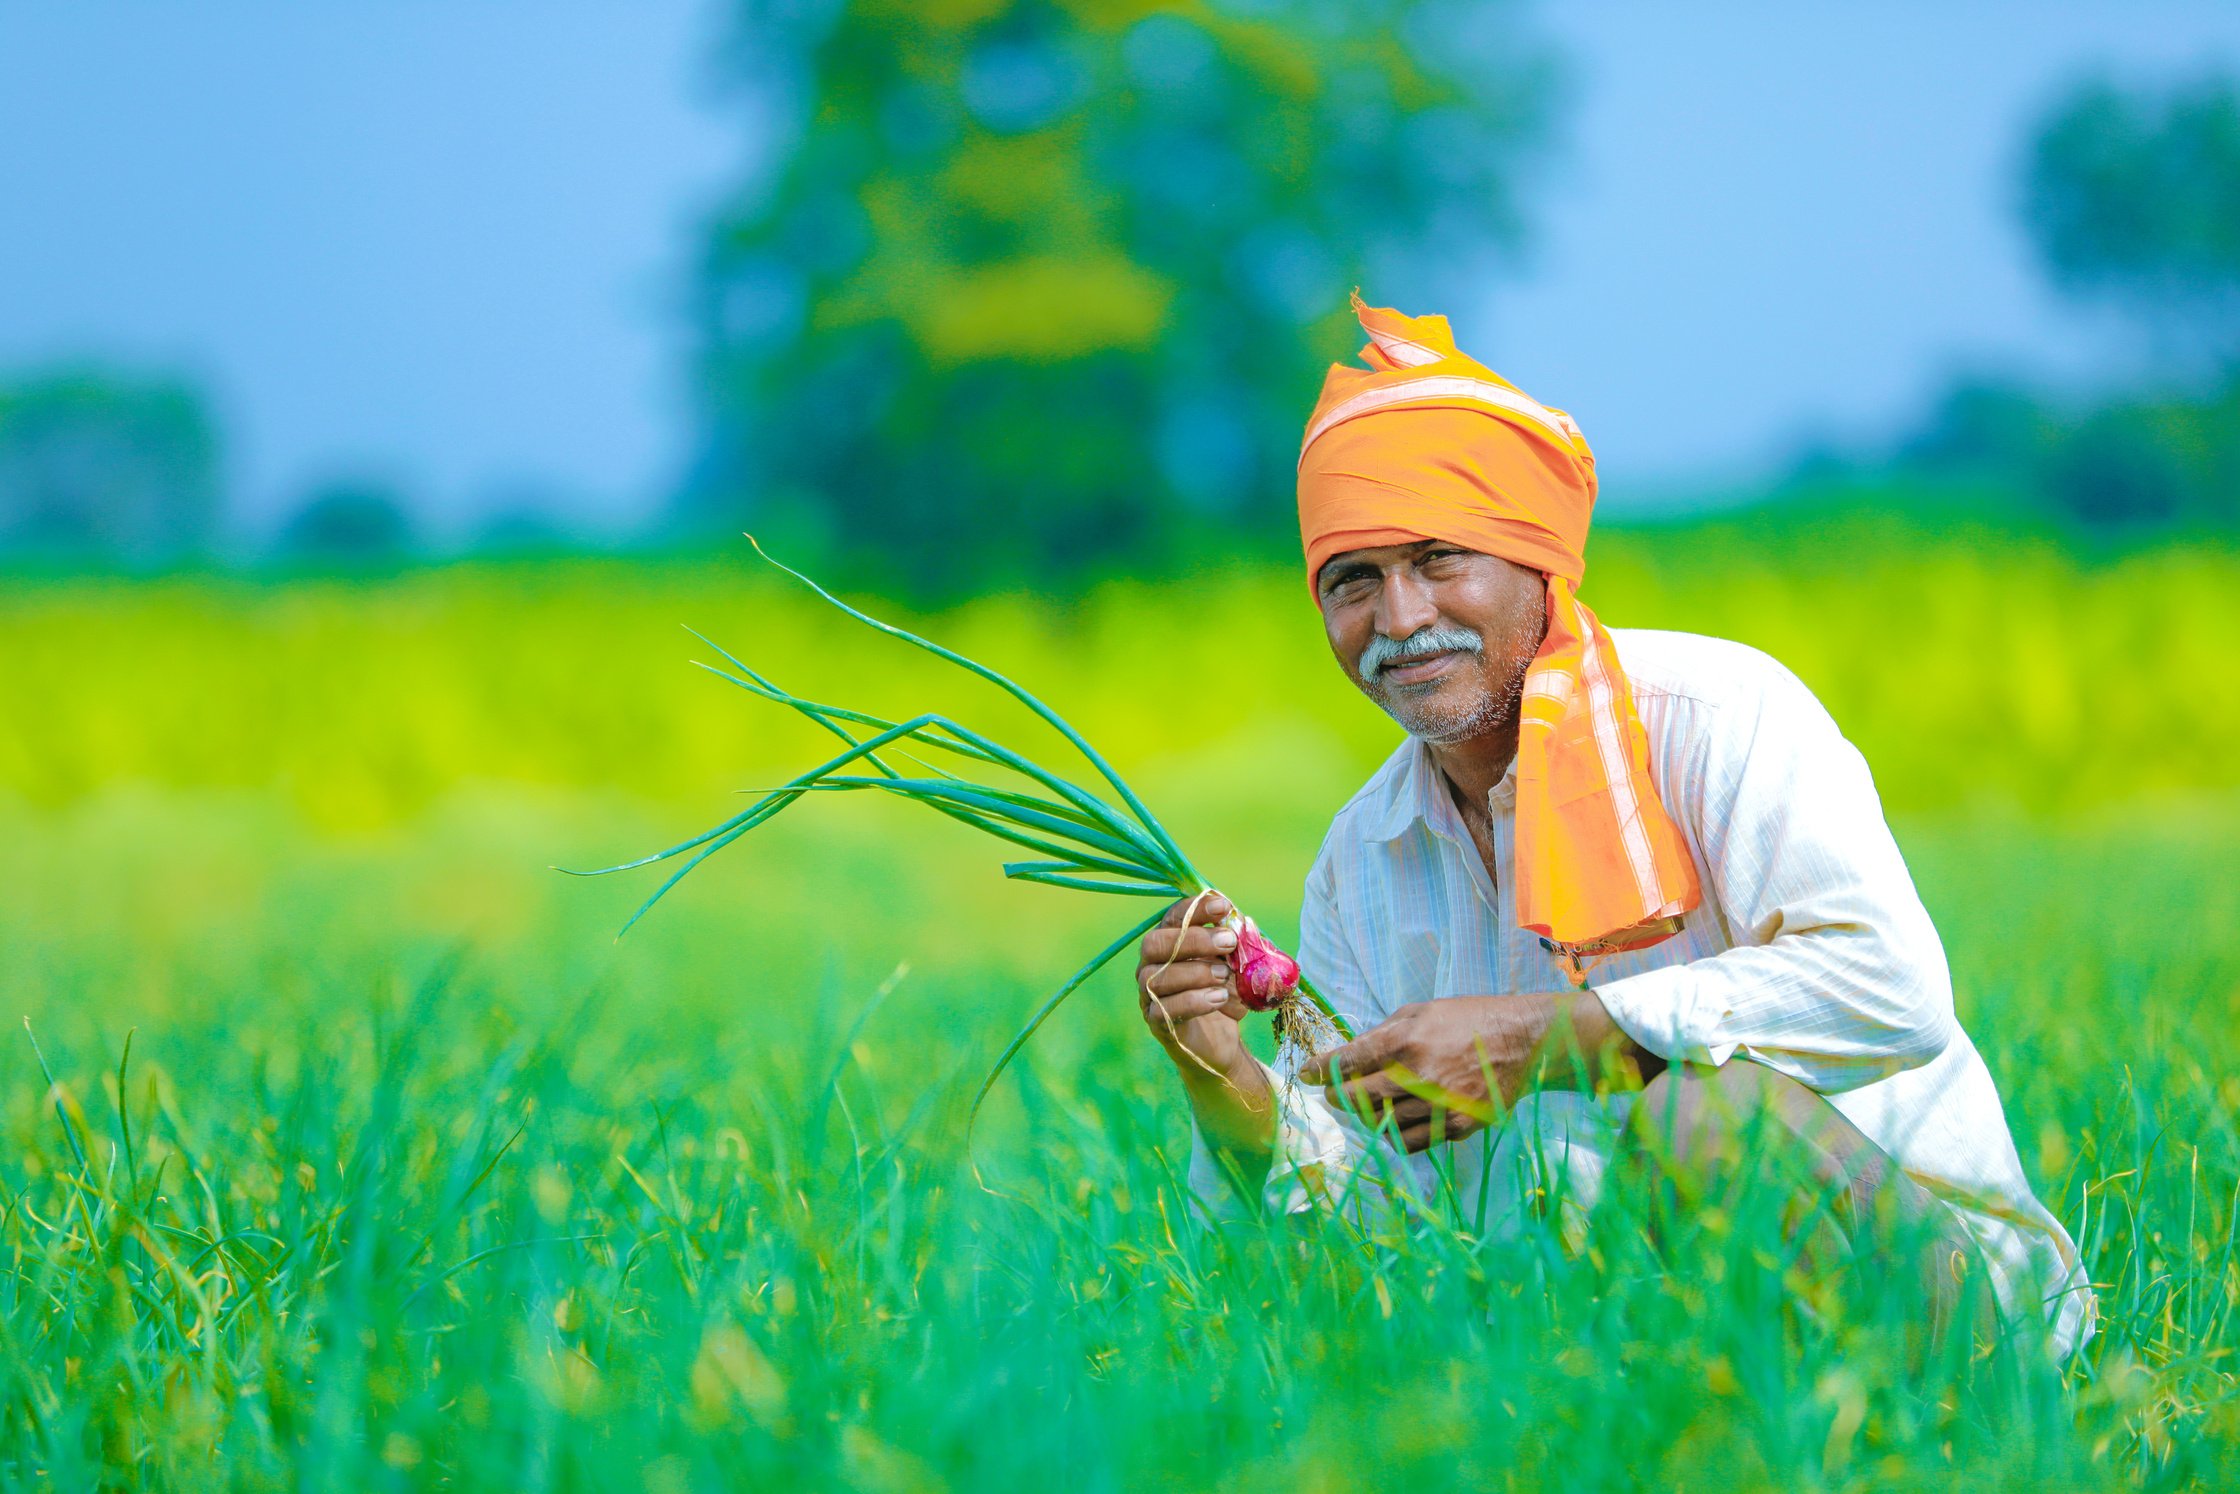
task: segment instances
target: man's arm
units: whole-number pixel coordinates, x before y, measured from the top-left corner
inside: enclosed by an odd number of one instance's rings
[[[1771,677],[1754,705],[1698,706],[1704,751],[1699,790],[1676,807],[1699,846],[1699,868],[1728,920],[1737,947],[1705,959],[1597,984],[1610,1018],[1644,1049],[1666,1060],[1721,1064],[1738,1051],[1825,1094],[1852,1089],[1935,1058],[1956,1031],[1949,971],[1940,942],[1883,816],[1867,765],[1811,693],[1785,670],[1769,665]]]
[[[1198,907],[1185,931],[1183,902],[1145,939],[1137,973],[1138,997],[1145,1021],[1174,1064],[1193,1109],[1196,1137],[1189,1172],[1191,1189],[1210,1213],[1221,1218],[1243,1207],[1291,1212],[1311,1207],[1322,1189],[1338,1186],[1358,1160],[1361,1144],[1330,1111],[1316,1090],[1287,1082],[1245,1049],[1240,1024],[1247,1011],[1231,992],[1225,946],[1212,926],[1231,909],[1216,893]],[[1347,951],[1329,886],[1329,867],[1320,860],[1307,880],[1299,955],[1320,991],[1352,1021],[1365,1026],[1370,996]]]
[[[1248,1011],[1234,994],[1226,958],[1237,942],[1233,932],[1216,927],[1233,909],[1217,892],[1177,902],[1140,945],[1136,984],[1140,1010],[1148,1028],[1175,1066],[1201,1132],[1254,1187],[1265,1177],[1276,1137],[1275,1100],[1266,1071],[1244,1045],[1240,1022]]]

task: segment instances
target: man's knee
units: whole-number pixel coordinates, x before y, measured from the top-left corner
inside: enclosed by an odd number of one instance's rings
[[[1737,1059],[1720,1067],[1674,1066],[1644,1089],[1628,1122],[1628,1143],[1654,1165],[1706,1182],[1749,1161],[1751,1173],[1783,1178],[1795,1185],[1833,1191],[1840,1212],[1856,1222],[1903,1178],[1892,1162],[1820,1094],[1800,1082],[1757,1063]]]
[[[1788,1086],[1809,1097],[1810,1091],[1774,1071],[1744,1060],[1715,1067],[1675,1063],[1649,1082],[1637,1098],[1627,1124],[1628,1140],[1659,1158],[1682,1166],[1708,1163],[1727,1151],[1756,1116],[1781,1114],[1786,1107],[1780,1086]]]

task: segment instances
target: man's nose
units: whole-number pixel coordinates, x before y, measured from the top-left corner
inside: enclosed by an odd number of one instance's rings
[[[1403,640],[1437,621],[1438,611],[1428,586],[1408,568],[1398,568],[1385,576],[1376,607],[1375,626],[1377,632],[1396,641]]]

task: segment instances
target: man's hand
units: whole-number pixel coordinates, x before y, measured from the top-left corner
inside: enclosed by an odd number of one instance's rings
[[[1226,955],[1237,945],[1234,932],[1214,927],[1233,910],[1230,903],[1216,892],[1177,902],[1142,942],[1135,982],[1143,1019],[1174,1062],[1187,1075],[1225,1075],[1249,1064],[1239,1025],[1247,1010],[1233,992]]]
[[[1204,1131],[1220,1145],[1265,1157],[1273,1140],[1272,1102],[1264,1072],[1245,1047],[1239,1023],[1249,1012],[1235,994],[1226,957],[1237,941],[1232,932],[1214,927],[1232,911],[1231,904],[1216,892],[1178,901],[1142,942],[1135,982],[1143,1020],[1176,1066]]]
[[[1656,1063],[1617,1028],[1593,991],[1446,998],[1407,1005],[1348,1045],[1314,1060],[1301,1071],[1302,1081],[1323,1084],[1330,1105],[1376,1122],[1389,1115],[1409,1152],[1469,1135],[1498,1118],[1530,1084],[1545,1061],[1564,1056],[1566,1035],[1585,1061],[1585,1072],[1560,1062],[1547,1062],[1544,1083],[1595,1082],[1609,1057]]]

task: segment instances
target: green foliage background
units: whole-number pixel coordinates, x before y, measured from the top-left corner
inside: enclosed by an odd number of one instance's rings
[[[142,568],[176,562],[205,552],[218,526],[222,498],[217,428],[202,394],[187,381],[86,367],[0,380],[0,551],[124,563]]]
[[[798,97],[797,135],[771,182],[752,181],[708,233],[697,302],[710,449],[691,503],[703,517],[773,523],[883,557],[914,587],[955,596],[980,578],[1109,565],[1141,556],[1188,520],[1266,532],[1285,526],[1300,420],[1328,361],[1351,350],[1345,289],[1368,278],[1386,300],[1475,284],[1518,236],[1517,184],[1544,132],[1549,85],[1546,51],[1507,0],[1384,0],[1356,5],[1148,3],[1143,0],[854,0],[787,23],[779,7],[742,6],[731,71]]]
[[[2240,84],[2214,74],[2158,85],[2089,78],[2071,89],[2036,122],[2023,155],[2017,196],[2022,224],[2054,289],[2104,320],[2102,354],[2106,364],[2076,388],[2056,391],[2009,375],[1964,377],[1947,391],[1924,427],[1904,444],[1903,462],[1948,479],[1958,472],[1999,490],[2009,505],[2064,520],[2091,539],[2146,530],[2231,533],[2240,519]]]
[[[0,605],[12,646],[0,651],[0,701],[39,730],[0,735],[0,785],[38,808],[69,808],[113,786],[273,792],[321,827],[383,831],[410,823],[465,779],[702,804],[799,766],[821,740],[810,727],[733,699],[690,668],[689,624],[798,688],[886,709],[956,694],[935,663],[915,661],[794,591],[741,547],[729,555],[476,562],[408,571],[372,586],[351,578],[276,582],[224,575],[15,585]],[[2035,815],[2240,787],[2240,694],[2221,689],[2240,628],[2232,548],[2195,542],[2088,560],[2048,532],[1909,517],[1881,492],[1667,528],[1612,528],[1594,537],[1585,593],[1614,624],[1698,630],[1762,646],[1803,676],[1867,753],[1887,802],[1899,814],[1992,803]],[[1060,596],[1001,592],[918,617],[957,647],[1031,684],[1123,763],[1153,774],[1178,755],[1213,752],[1278,762],[1314,812],[1333,810],[1396,740],[1387,720],[1337,687],[1308,591],[1294,567],[1204,556],[1204,568],[1161,579],[1115,578]],[[1007,729],[1025,730],[1025,716],[992,699],[982,708]]]
[[[2024,214],[2042,258],[2057,287],[2085,298],[2105,298],[2177,335],[2206,339],[2223,357],[2232,355],[2240,310],[2240,95],[2230,77],[2211,74],[2162,88],[2123,86],[2107,78],[2092,79],[2072,91],[2040,122],[2029,153],[2024,184]]]

